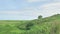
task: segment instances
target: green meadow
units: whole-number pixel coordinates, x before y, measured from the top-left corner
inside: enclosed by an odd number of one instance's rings
[[[60,34],[60,14],[55,14],[57,15],[49,16],[51,17],[42,18],[42,16],[38,16],[38,18],[33,20],[0,20],[0,34]]]

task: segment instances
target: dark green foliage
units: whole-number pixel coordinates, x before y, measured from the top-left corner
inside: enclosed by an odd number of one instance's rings
[[[41,14],[39,17],[38,15],[38,19],[42,19],[42,18]]]
[[[33,27],[33,23],[27,22],[29,23],[22,24],[17,26],[17,28],[19,28],[21,30],[30,30],[31,28],[32,25]]]
[[[32,23],[27,23],[26,26],[26,30],[30,30],[31,28],[34,24]]]
[[[60,15],[58,14],[50,17],[42,18],[42,16],[38,16],[38,19],[32,20],[21,21],[17,20],[13,21],[15,20],[9,20],[11,21],[7,20],[1,20],[0,23],[0,34],[60,34]]]

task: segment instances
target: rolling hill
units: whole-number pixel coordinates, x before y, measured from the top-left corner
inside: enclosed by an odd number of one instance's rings
[[[3,20],[1,21],[0,19],[0,34],[60,34],[60,14],[57,14],[49,17],[43,18],[40,17],[40,18],[28,21],[29,20],[25,21],[20,21],[16,20],[18,21],[10,20],[11,21],[7,20]]]

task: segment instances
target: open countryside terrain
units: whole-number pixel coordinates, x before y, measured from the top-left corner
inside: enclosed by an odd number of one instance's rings
[[[60,34],[60,14],[56,14],[58,15],[49,16],[51,17],[42,18],[42,16],[38,16],[38,19],[30,20],[0,20],[0,34]]]

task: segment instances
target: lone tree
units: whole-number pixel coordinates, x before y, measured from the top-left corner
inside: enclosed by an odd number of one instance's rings
[[[38,19],[42,19],[42,18],[41,14],[39,17],[38,15]]]
[[[37,24],[42,23],[43,19],[41,15],[39,16],[38,17]]]

